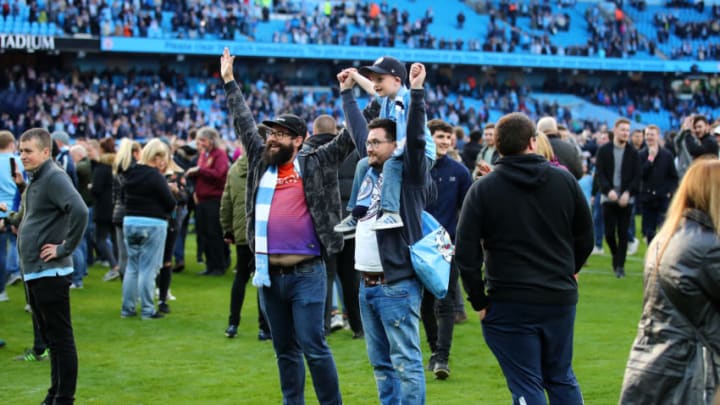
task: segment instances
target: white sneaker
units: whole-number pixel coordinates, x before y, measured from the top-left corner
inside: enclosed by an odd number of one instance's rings
[[[110,281],[120,278],[120,274],[118,270],[111,269],[103,276],[103,281],[107,282]]]
[[[355,230],[357,225],[357,219],[351,215],[346,216],[340,223],[334,226],[334,231],[339,233],[343,233],[350,232]]]
[[[604,251],[602,247],[595,246],[592,251],[591,254],[592,255],[604,255]]]
[[[638,250],[639,245],[639,241],[637,238],[631,242],[628,243],[627,251],[627,255],[634,255]]]
[[[72,283],[69,288],[72,289],[83,289],[83,286],[79,284]]]
[[[344,323],[343,316],[340,314],[336,314],[332,316],[331,321],[330,327],[332,331],[336,331],[341,329],[344,327]]]
[[[403,228],[404,224],[400,215],[397,213],[384,212],[380,218],[376,220],[374,226],[373,224],[372,230],[381,230],[399,228]]]
[[[4,302],[9,301],[9,298],[6,291],[2,291],[4,292],[0,293],[0,302]]]
[[[175,301],[177,298],[173,295],[172,294],[170,289],[168,289],[167,296],[167,300],[170,301]],[[155,297],[158,298],[159,298],[159,288],[156,288],[155,291]]]
[[[6,283],[6,286],[11,286],[22,280],[22,278],[19,272],[15,273],[10,274]]]

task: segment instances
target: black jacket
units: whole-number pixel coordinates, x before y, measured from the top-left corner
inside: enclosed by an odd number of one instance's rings
[[[111,164],[115,154],[107,154],[102,156],[100,161],[96,165],[92,174],[92,185],[91,192],[95,203],[93,210],[93,222],[101,224],[112,224],[113,214],[113,177]]]
[[[669,199],[676,188],[678,183],[678,176],[671,153],[663,148],[659,148],[657,155],[652,162],[648,160],[649,154],[648,148],[644,148],[639,153],[639,157],[642,169],[642,182],[640,192],[640,201],[644,203],[658,202],[666,198]]]
[[[343,249],[343,238],[341,234],[334,232],[333,227],[342,220],[337,178],[337,170],[341,163],[356,147],[349,133],[343,132],[331,141],[317,148],[303,148],[298,152],[297,157],[302,174],[306,203],[314,224],[316,233],[326,254],[335,254]],[[268,166],[261,158],[265,147],[264,142],[258,131],[253,115],[237,83],[233,81],[224,85],[226,101],[236,134],[241,140],[248,158],[248,177],[246,199],[246,210],[248,242],[251,249],[255,249],[255,204],[260,181]]]
[[[476,160],[479,153],[483,147],[482,144],[477,143],[473,142],[468,142],[463,148],[461,155],[462,160],[465,165],[471,173],[475,171]]]
[[[657,237],[648,248],[644,274],[644,291],[642,313],[638,326],[638,331],[630,353],[620,399],[620,404],[705,404],[706,385],[704,379],[708,372],[702,349],[707,349],[715,356],[720,355],[720,270],[720,241],[711,219],[706,213],[690,208],[684,214],[684,219],[669,241],[666,250],[658,262],[658,253],[665,241]]]
[[[465,198],[457,227],[455,260],[473,308],[480,311],[492,300],[537,304],[573,305],[578,301],[577,284],[574,274],[578,272],[593,248],[593,227],[589,208],[579,184],[569,172],[552,166],[538,154],[501,157],[492,172],[473,183]]]
[[[621,189],[619,195],[628,190],[631,197],[638,194],[641,180],[640,163],[638,151],[627,142],[624,150],[621,173]],[[601,193],[607,195],[613,188],[613,176],[615,164],[613,154],[614,142],[608,142],[599,148],[596,159],[596,175]]]
[[[547,136],[553,149],[553,151],[559,163],[566,167],[578,181],[583,175],[582,163],[581,158],[576,148],[570,143],[564,141],[557,135],[549,134]]]
[[[169,188],[165,177],[155,168],[140,164],[130,166],[124,174],[125,183],[124,186],[126,202],[126,216],[132,216],[149,217],[161,219],[168,219],[176,204],[176,201]]]
[[[688,151],[693,158],[708,154],[717,157],[718,155],[718,145],[714,136],[710,134],[706,134],[703,138],[699,139],[687,133],[684,137],[686,145]]]
[[[338,170],[338,183],[340,192],[341,206],[344,214],[350,198],[355,171],[357,163],[360,159],[359,153],[354,149],[351,154],[343,161]],[[331,134],[317,134],[319,135],[314,135],[305,141],[305,146],[312,148],[316,148],[331,141],[336,136]]]

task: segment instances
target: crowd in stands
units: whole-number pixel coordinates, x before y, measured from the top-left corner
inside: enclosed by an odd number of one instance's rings
[[[35,126],[64,131],[75,137],[100,138],[111,136],[117,139],[131,135],[137,138],[175,135],[186,137],[188,129],[208,124],[217,128],[223,138],[232,139],[233,134],[225,119],[224,96],[219,78],[194,79],[167,69],[154,72],[132,71],[120,74],[112,71],[62,73],[37,72],[35,68],[14,66],[0,71],[0,125],[17,134]],[[499,80],[493,75],[468,75],[459,81],[452,81],[439,74],[433,85],[427,86],[428,117],[444,119],[452,125],[464,127],[468,131],[480,128],[494,116],[519,110],[534,119],[548,114],[578,131],[584,128],[597,129],[600,123],[571,116],[570,109],[546,100],[540,101],[532,96],[531,88],[511,80]],[[574,94],[594,104],[606,107],[624,116],[633,117],[642,112],[670,112],[672,126],[679,126],[680,118],[695,111],[711,111],[720,107],[720,85],[717,80],[709,80],[691,93],[691,97],[682,97],[661,81],[649,87],[647,81],[626,80],[612,87],[593,85],[581,80],[564,80],[548,77],[540,89],[544,92]],[[299,89],[272,73],[244,78],[243,87],[253,114],[261,119],[271,118],[282,112],[293,112],[308,121],[321,114],[329,114],[342,123],[343,117],[339,95],[335,88]]]
[[[720,5],[712,5],[712,16],[704,21],[682,21],[674,11],[662,12],[656,13],[653,18],[653,23],[657,30],[657,42],[662,43],[669,42],[671,33],[682,41],[682,45],[678,47],[673,47],[670,55],[672,59],[678,59],[684,57],[694,57],[701,61],[706,60],[716,60],[720,59],[720,46],[707,40],[713,38],[717,38],[720,34],[720,24],[717,19],[720,19]],[[689,41],[696,40],[708,41],[708,44],[701,44],[696,47]]]
[[[286,1],[256,3],[236,0],[228,1],[147,0],[142,2],[92,1],[85,0],[53,2],[45,0],[24,2],[1,0],[0,11],[4,20],[48,24],[67,34],[111,35],[156,38],[171,37],[175,38],[235,40],[241,38],[255,40],[258,25],[273,19],[285,20],[283,28],[274,32],[268,40],[279,43],[341,45],[497,52],[523,52],[537,54],[591,56],[614,58],[631,57],[639,52],[655,55],[659,45],[671,43],[671,47],[663,57],[674,59],[720,60],[720,44],[696,44],[692,40],[707,40],[720,35],[720,5],[715,4],[707,10],[697,2],[691,3],[698,13],[707,13],[707,19],[688,21],[677,12],[678,7],[691,7],[683,2],[668,2],[663,10],[653,14],[644,11],[646,6],[643,1],[630,1],[629,6],[637,8],[641,14],[634,14],[635,21],[626,14],[623,1],[615,1],[614,9],[602,4],[593,4],[586,8],[584,16],[588,27],[585,38],[579,38],[576,44],[561,44],[552,40],[555,34],[572,29],[572,16],[568,9],[575,6],[576,0],[518,2],[506,0],[492,1],[468,0],[458,7],[456,31],[441,27],[452,25],[450,21],[438,23],[431,6],[418,18],[412,18],[407,8],[413,4],[389,5],[387,1],[339,2],[320,2],[313,8]],[[484,37],[467,35],[465,7],[490,18]],[[638,32],[637,23],[649,22],[657,28],[656,38]],[[530,19],[526,27],[518,23],[519,17]]]
[[[204,86],[190,85],[191,78],[167,69],[156,72],[130,71],[121,75],[111,71],[56,74],[17,66],[4,70],[0,76],[0,125],[17,134],[37,125],[56,131],[64,131],[75,137],[100,138],[111,136],[117,139],[124,137],[147,138],[174,135],[185,137],[189,129],[208,124],[216,127],[225,139],[234,137],[225,120],[224,98],[219,79],[203,80]],[[534,118],[548,114],[555,116],[566,122],[572,119],[568,111],[555,103],[539,102],[531,97],[530,89],[515,82],[500,82],[491,75],[479,82],[474,76],[457,84],[444,79],[427,88],[428,115],[471,130],[482,127],[490,118],[492,110],[503,114],[519,110]],[[254,115],[262,119],[271,118],[280,113],[291,112],[309,121],[321,114],[328,114],[342,122],[343,116],[337,89],[330,91],[301,91],[288,86],[285,80],[270,74],[245,79],[243,85],[248,103]],[[205,88],[201,93],[197,87]]]
[[[611,88],[607,88],[585,84],[579,81],[569,81],[550,78],[543,84],[543,91],[570,93],[582,97],[595,104],[617,109],[618,114],[634,118],[636,112],[641,111],[657,112],[668,111],[672,119],[673,126],[679,126],[682,117],[697,111],[707,109],[715,109],[720,107],[720,81],[716,80],[705,81],[691,92],[682,92],[690,95],[686,97],[681,96],[669,86],[661,82],[650,84],[644,80],[639,81],[627,80],[623,81]]]

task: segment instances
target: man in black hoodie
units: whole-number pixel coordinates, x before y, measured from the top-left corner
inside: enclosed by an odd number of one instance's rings
[[[478,155],[480,151],[483,147],[482,141],[483,133],[477,129],[472,131],[469,136],[470,140],[463,148],[461,155],[462,160],[465,165],[471,172],[475,170],[475,163]]]
[[[567,171],[553,167],[542,157],[536,154],[535,125],[523,113],[513,113],[500,118],[496,127],[496,145],[501,156],[492,172],[482,177],[472,185],[464,201],[456,233],[456,261],[472,306],[479,313],[486,342],[497,358],[515,402],[533,404],[546,402],[545,389],[552,403],[583,404],[581,392],[571,367],[575,313],[578,294],[575,276],[593,248],[592,221],[587,203],[575,178]],[[485,259],[485,278],[481,269]]]

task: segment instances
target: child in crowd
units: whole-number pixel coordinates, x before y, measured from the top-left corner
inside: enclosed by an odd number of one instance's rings
[[[407,74],[404,64],[392,57],[384,56],[375,61],[373,65],[363,67],[358,70],[347,69],[353,80],[368,93],[376,98],[363,110],[366,121],[370,121],[375,118],[386,118],[394,120],[397,124],[397,146],[391,158],[386,161],[383,167],[383,182],[381,192],[381,213],[372,230],[399,228],[404,225],[399,214],[402,171],[402,159],[405,143],[405,126],[410,97],[410,92],[405,85]],[[335,226],[334,231],[343,233],[353,231],[357,224],[357,220],[369,205],[371,195],[358,195],[369,168],[368,159],[364,157],[357,164],[350,198],[347,209],[352,213]],[[431,160],[435,160],[435,146],[427,127],[425,131],[426,145],[426,154]]]

